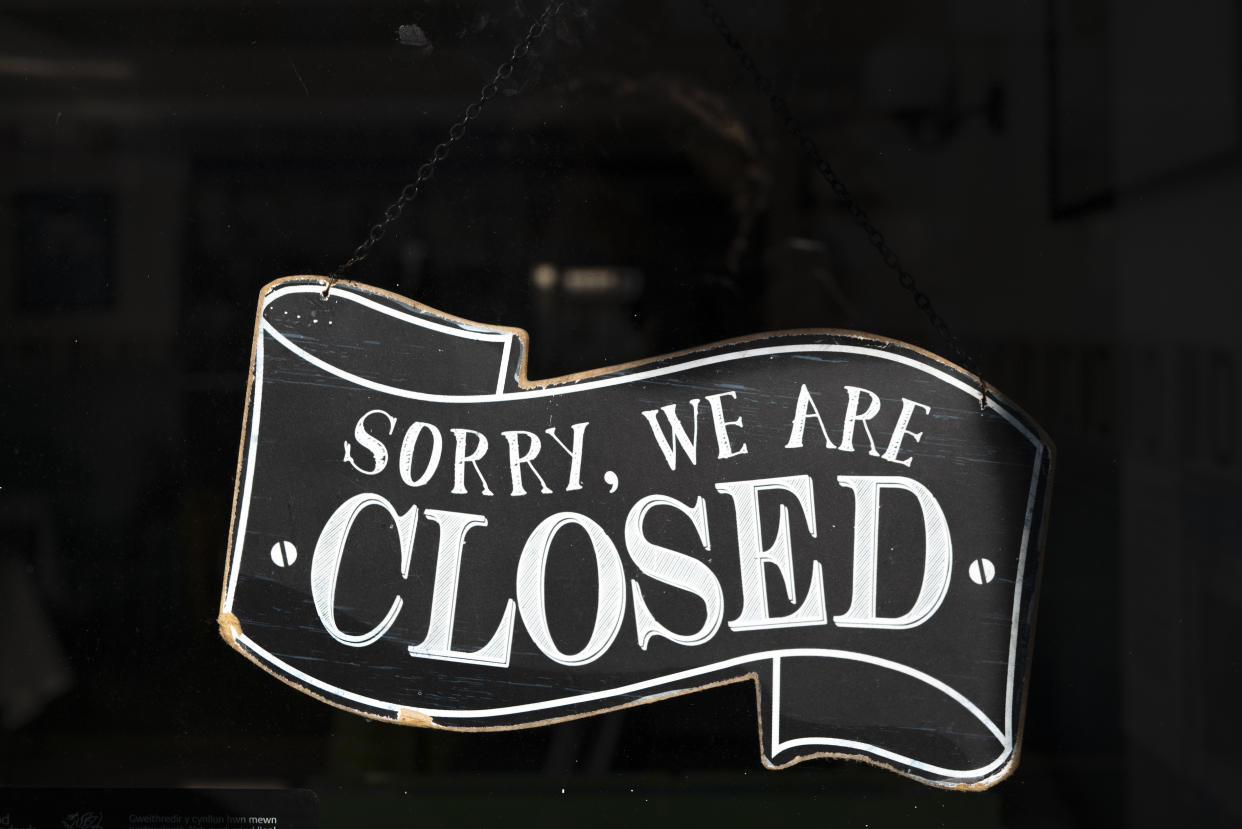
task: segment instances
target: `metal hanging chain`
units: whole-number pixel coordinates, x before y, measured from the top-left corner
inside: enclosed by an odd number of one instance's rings
[[[484,106],[498,94],[501,83],[510,77],[519,63],[527,56],[531,47],[544,33],[552,21],[569,0],[553,0],[530,27],[521,41],[515,46],[509,59],[498,67],[492,80],[483,86],[478,100],[467,106],[461,118],[449,128],[447,139],[436,146],[428,160],[418,170],[415,180],[404,186],[397,199],[385,210],[381,221],[371,227],[367,237],[353,252],[350,258],[337,267],[329,277],[323,293],[326,298],[333,284],[343,278],[345,272],[366,258],[374,245],[384,237],[389,226],[400,217],[405,206],[416,198],[424,185],[433,178],[436,168],[448,155],[453,145],[463,137],[468,124],[479,117]]]
[[[972,373],[978,375],[977,364],[974,358],[966,352],[943,318],[935,311],[929,298],[918,286],[915,279],[902,265],[897,255],[823,155],[815,142],[792,114],[786,101],[774,91],[773,83],[761,71],[711,0],[702,0],[703,9],[730,48],[737,54],[744,69],[749,73],[759,90],[769,98],[771,108],[813,163],[824,180],[843,203],[850,215],[866,234],[871,244],[881,256],[885,264],[896,273],[898,284],[910,293],[916,306],[925,314],[932,326],[948,343],[957,361]],[[986,384],[980,379],[983,390],[981,405],[986,406]]]
[[[898,256],[820,151],[816,143],[803,129],[771,82],[761,71],[711,0],[701,0],[702,7],[727,44],[738,56],[742,65],[762,93],[768,96],[771,108],[813,163],[823,179],[840,199],[887,266],[896,273],[899,285],[910,293],[917,308],[925,314],[933,328],[947,341],[957,361],[978,377],[977,361],[966,352],[943,318],[935,310],[929,297],[920,290],[914,277],[902,265]],[[449,128],[447,139],[436,146],[427,162],[418,169],[416,179],[403,187],[397,200],[386,208],[381,221],[371,227],[367,237],[354,251],[350,258],[337,267],[327,279],[324,295],[328,295],[333,284],[343,278],[345,272],[366,258],[374,245],[384,237],[389,226],[401,216],[405,206],[418,196],[423,185],[433,178],[436,168],[448,155],[453,145],[463,137],[468,124],[479,117],[484,106],[498,94],[501,83],[508,78],[569,0],[552,0],[514,49],[509,59],[498,67],[492,80],[482,87],[479,99],[467,106],[461,118]],[[980,376],[982,411],[987,405],[987,386]]]

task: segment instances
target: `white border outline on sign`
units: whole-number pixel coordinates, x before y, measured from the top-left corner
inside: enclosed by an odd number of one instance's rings
[[[251,417],[246,456],[246,478],[238,516],[232,564],[224,601],[222,605],[224,612],[231,612],[236,587],[240,572],[241,553],[247,527],[251,492],[257,449],[258,425],[262,399],[262,373],[264,346],[262,337],[258,337],[255,346],[255,379],[253,383],[253,398],[251,402]]]
[[[770,658],[773,668],[771,731],[773,760],[779,752],[803,745],[835,746],[862,751],[947,778],[967,778],[987,774],[1010,759],[1013,751],[1013,691],[1024,573],[1044,448],[1042,441],[991,394],[984,402],[1030,441],[1036,449],[1015,581],[1005,701],[1005,726],[1003,732],[972,702],[950,686],[910,666],[857,652],[826,649],[789,649],[751,654],[615,688],[560,699],[500,708],[456,711],[420,708],[372,699],[321,681],[285,663],[238,630],[233,638],[265,663],[341,699],[378,709],[457,719],[509,716],[630,694],[646,688],[672,685],[687,679]],[[811,737],[779,741],[780,658],[799,657],[840,658],[865,662],[906,674],[925,683],[960,703],[1002,743],[1002,753],[988,765],[973,770],[951,770],[908,758],[878,746],[849,740]],[[262,300],[254,359],[252,408],[245,478],[228,583],[221,613],[231,613],[240,569],[253,480],[262,395],[264,359],[263,333],[267,333],[293,354],[336,377],[377,392],[408,399],[450,403],[477,403],[566,394],[628,383],[718,363],[777,354],[819,352],[849,353],[885,359],[922,371],[982,401],[982,392],[946,372],[904,355],[873,347],[816,343],[742,349],[644,370],[553,386],[503,392],[514,334],[477,328],[464,321],[451,326],[398,310],[348,290],[335,295],[411,324],[470,339],[503,343],[497,391],[493,394],[448,395],[415,392],[364,379],[313,356],[276,330],[261,314],[273,301],[286,294],[323,292],[318,284],[293,284],[273,288]],[[985,785],[991,778],[975,781]]]

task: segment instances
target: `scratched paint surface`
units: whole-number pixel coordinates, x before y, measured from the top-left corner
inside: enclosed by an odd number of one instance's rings
[[[522,340],[514,331],[466,323],[363,286],[337,285],[325,300],[321,281],[294,278],[270,284],[263,294],[221,619],[226,640],[292,685],[368,716],[447,727],[519,726],[606,709],[752,674],[758,684],[763,759],[776,767],[820,754],[858,756],[939,785],[989,785],[1012,769],[1020,731],[1052,451],[1035,424],[996,395],[981,412],[977,380],[943,361],[900,343],[841,332],[772,334],[545,385],[522,382]]]

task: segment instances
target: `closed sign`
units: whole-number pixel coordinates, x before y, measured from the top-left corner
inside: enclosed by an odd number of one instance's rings
[[[862,758],[936,785],[983,788],[1007,775],[1017,759],[1052,451],[1047,439],[1025,415],[990,390],[981,411],[979,380],[933,355],[897,342],[844,331],[774,333],[548,382],[525,379],[523,332],[464,321],[370,287],[309,277],[294,277],[267,285],[261,299],[220,624],[227,642],[295,688],[370,717],[426,727],[475,729],[524,727],[640,703],[724,682],[756,682],[762,762],[775,769],[818,756]]]

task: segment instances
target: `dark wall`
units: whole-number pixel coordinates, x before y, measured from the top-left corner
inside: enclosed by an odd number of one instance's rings
[[[261,285],[281,275],[330,272],[349,255],[527,29],[539,3],[298,3],[6,0],[0,10],[0,570],[0,786],[300,786],[320,793],[325,826],[506,822],[609,824],[834,820],[882,825],[1223,825],[1240,820],[1237,615],[1242,608],[1240,390],[1242,383],[1237,234],[1242,224],[1242,23],[1236,3],[1034,2],[720,3],[731,24],[991,382],[1028,410],[1057,441],[1058,455],[1022,763],[1012,778],[984,794],[946,794],[868,767],[820,761],[777,773],[759,766],[751,686],[736,685],[577,722],[500,736],[436,733],[369,723],[298,695],[230,652],[215,631],[256,301]],[[526,328],[531,336],[531,377],[550,377],[763,330],[812,326],[862,329],[952,356],[694,3],[572,2],[353,277],[463,317]],[[602,269],[612,281],[593,291],[572,291],[563,277],[572,268]]]

